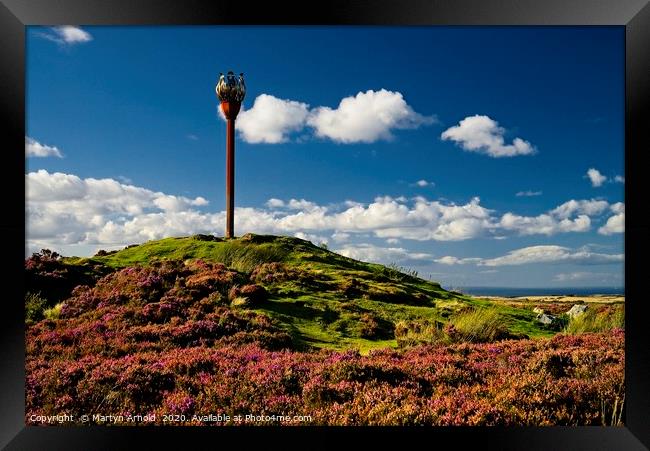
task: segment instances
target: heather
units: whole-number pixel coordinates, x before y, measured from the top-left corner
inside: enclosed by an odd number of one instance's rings
[[[29,357],[27,367],[27,416],[38,414],[102,412],[117,415],[140,414],[183,414],[187,424],[212,424],[192,420],[192,415],[226,414],[231,416],[252,413],[257,415],[312,416],[311,424],[344,425],[610,425],[623,421],[624,384],[623,331],[617,330],[609,334],[559,335],[552,339],[503,341],[495,344],[467,344],[433,347],[421,346],[402,351],[389,350],[375,351],[364,357],[357,352],[272,350],[258,344],[191,345],[187,342],[164,353],[153,351],[150,345],[135,353],[103,355],[94,352],[82,353],[74,359],[59,355]]]
[[[160,240],[111,252],[100,251],[92,258],[61,257],[46,250],[27,259],[26,324],[27,415],[81,414],[128,415],[155,415],[160,424],[162,414],[184,415],[183,424],[210,424],[209,414],[309,416],[312,424],[545,425],[607,425],[623,423],[624,389],[624,321],[622,305],[589,307],[583,315],[568,320],[565,328],[540,324],[532,307],[493,302],[443,290],[437,283],[419,278],[415,271],[355,261],[296,238],[250,235],[227,241],[206,235]],[[275,423],[293,424],[285,419]]]

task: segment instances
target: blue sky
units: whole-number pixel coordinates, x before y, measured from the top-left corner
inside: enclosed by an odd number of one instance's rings
[[[447,286],[623,286],[624,166],[624,28],[620,27],[89,27],[29,27],[27,35],[27,252],[46,246],[70,254],[82,255],[166,236],[202,232],[223,233],[225,151],[225,124],[220,116],[214,86],[220,71],[244,72],[248,90],[238,122],[236,173],[237,235],[248,231],[302,236],[353,257],[414,268]]]

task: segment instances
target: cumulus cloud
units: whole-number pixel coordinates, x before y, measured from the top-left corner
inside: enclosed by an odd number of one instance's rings
[[[490,259],[484,259],[478,264],[482,266],[495,266],[518,265],[536,263],[554,263],[565,262],[579,264],[604,264],[620,262],[624,261],[624,254],[605,254],[592,252],[586,249],[581,249],[575,250],[565,247],[554,245],[538,245],[514,250],[503,256]]]
[[[617,202],[617,203],[611,205],[610,208],[611,211],[618,214],[623,213],[625,213],[625,203],[621,202]]]
[[[600,171],[594,168],[589,168],[585,176],[587,178],[590,180],[593,187],[599,187],[603,185],[607,180],[607,177],[601,174]]]
[[[614,182],[617,183],[625,183],[625,177],[620,175],[616,175],[614,178]]]
[[[514,231],[521,235],[533,235],[537,234],[552,235],[557,233],[576,232],[585,232],[591,230],[591,217],[602,214],[609,206],[608,202],[602,200],[593,199],[589,200],[570,200],[562,204],[546,213],[535,216],[522,216],[509,212],[502,216],[499,225],[502,229]]]
[[[169,236],[178,227],[165,230],[163,226],[158,229],[160,233],[152,233],[144,229],[138,230],[138,226],[156,217],[169,224],[169,217],[180,218],[182,214],[195,207],[207,205],[208,201],[201,197],[190,199],[185,197],[169,195],[130,185],[123,184],[113,179],[83,179],[75,175],[60,173],[50,173],[44,169],[26,174],[27,207],[26,211],[28,231],[28,238],[32,240],[47,239],[54,243],[60,242],[65,244],[103,242],[107,244]]]
[[[342,99],[336,109],[324,106],[316,108],[310,113],[307,124],[314,128],[316,136],[327,138],[337,142],[346,143],[370,143],[380,140],[390,140],[393,136],[391,132],[395,129],[413,129],[434,123],[436,119],[432,116],[425,116],[416,112],[406,102],[401,93],[382,89],[378,91],[370,90]]]
[[[281,208],[285,205],[283,200],[275,198],[270,198],[266,203],[265,205],[270,208]]]
[[[79,27],[66,25],[68,26],[59,26],[51,28],[49,33],[40,33],[39,36],[57,43],[61,45],[71,45],[88,42],[92,40],[92,35]]]
[[[590,230],[591,220],[587,215],[581,215],[573,219],[568,218],[559,220],[555,217],[548,214],[544,214],[533,217],[521,216],[511,213],[507,213],[502,216],[499,225],[501,228],[518,232],[521,235],[533,235],[538,234],[551,235],[562,232],[585,232]]]
[[[413,129],[436,122],[435,116],[425,116],[416,112],[405,101],[401,93],[382,89],[378,91],[370,90],[342,99],[336,110],[326,106],[321,106],[311,109],[307,103],[291,100],[278,98],[268,94],[261,94],[255,100],[251,108],[240,112],[236,125],[244,141],[255,144],[259,143],[276,144],[289,141],[292,134],[303,131],[308,127],[315,136],[341,143],[370,143],[380,140],[389,140],[393,138],[392,131],[402,129]],[[221,117],[225,119],[223,113],[219,110]]]
[[[441,134],[441,139],[453,141],[463,149],[467,151],[481,153],[495,158],[504,157],[511,157],[519,155],[530,155],[536,153],[536,150],[532,144],[518,137],[514,138],[511,144],[506,144],[504,139],[505,129],[499,126],[497,122],[489,117],[484,115],[477,115],[467,117],[460,121],[458,125],[450,127]]]
[[[597,215],[605,211],[609,206],[609,202],[602,200],[593,199],[589,200],[570,200],[551,210],[551,214],[563,219],[568,218],[577,213],[583,215],[592,216]]]
[[[530,197],[539,196],[543,194],[542,191],[534,191],[528,190],[526,191],[520,191],[516,193],[516,197]]]
[[[492,210],[482,205],[478,197],[459,204],[417,196],[413,198],[381,196],[368,203],[347,201],[336,204],[321,205],[305,199],[269,199],[263,208],[237,207],[235,217],[235,228],[244,232],[267,233],[300,236],[315,242],[351,243],[367,236],[386,240],[387,249],[403,249],[396,245],[402,240],[460,241],[485,236],[504,238],[510,231],[521,235],[546,234],[588,230],[591,223],[589,215],[602,214],[605,209],[615,216],[624,214],[624,203],[610,205],[600,200],[571,200],[542,215],[528,217],[507,213],[500,217]],[[155,191],[110,179],[81,178],[75,175],[41,170],[26,174],[28,239],[32,242],[49,242],[53,248],[60,244],[111,245],[135,243],[171,236],[199,233],[221,233],[225,220],[225,211],[211,213],[200,210],[209,203],[204,197],[189,198]],[[441,257],[439,264],[472,264],[472,259],[457,260]],[[616,219],[603,226],[601,233],[615,233]]]
[[[63,156],[61,152],[58,148],[54,146],[50,146],[40,143],[34,139],[29,137],[25,137],[25,155],[28,157],[48,157],[52,156],[62,158]]]
[[[290,133],[301,130],[304,126],[309,112],[309,104],[290,100],[280,99],[268,94],[261,94],[255,100],[252,108],[240,112],[236,122],[236,126],[245,141],[251,143],[265,143],[274,144],[286,142]]]
[[[386,264],[396,262],[402,263],[412,261],[423,261],[430,260],[432,256],[426,253],[413,253],[403,248],[389,247],[380,247],[369,244],[361,244],[354,246],[349,246],[338,249],[335,252],[350,258],[363,261]]]
[[[609,235],[619,233],[623,233],[625,228],[625,204],[622,202],[618,202],[611,205],[610,210],[615,214],[609,217],[607,221],[603,226],[598,229],[598,233],[604,235]]]

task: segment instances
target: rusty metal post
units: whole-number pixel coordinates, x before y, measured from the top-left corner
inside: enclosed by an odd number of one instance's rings
[[[234,238],[234,181],[235,175],[234,171],[235,159],[234,149],[235,133],[235,119],[227,119],[227,134],[226,165],[226,221],[225,238]]]
[[[234,210],[235,206],[234,199],[235,157],[235,121],[241,107],[241,103],[244,98],[246,89],[242,73],[237,80],[233,72],[229,72],[225,77],[222,73],[216,87],[216,92],[218,97],[221,102],[221,109],[227,121],[226,164],[226,215],[225,238],[234,238]]]

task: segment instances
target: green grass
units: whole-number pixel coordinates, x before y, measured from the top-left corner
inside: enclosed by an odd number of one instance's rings
[[[34,293],[28,292],[25,296],[25,323],[30,324],[39,321],[43,318],[44,311],[47,307],[47,300],[39,293]]]
[[[71,264],[78,264],[84,262],[98,262],[113,268],[120,268],[135,265],[148,265],[154,260],[167,259],[171,260],[200,259],[222,262],[227,266],[242,272],[249,272],[259,264],[274,261],[281,261],[287,256],[287,251],[283,246],[272,243],[249,244],[240,240],[218,241],[201,241],[189,236],[181,238],[169,238],[148,242],[138,246],[129,247],[116,253],[105,256],[96,256],[89,259],[70,258],[65,261]]]
[[[405,270],[394,265],[390,267],[353,260],[298,238],[248,234],[242,237],[228,240],[203,236],[168,238],[128,247],[117,252],[89,258],[67,257],[64,262],[72,265],[100,263],[112,268],[151,264],[155,260],[176,260],[199,259],[221,263],[248,276],[256,266],[264,263],[281,262],[293,276],[273,283],[262,283],[271,294],[269,302],[251,308],[278,320],[300,345],[336,349],[356,348],[363,352],[382,347],[398,347],[394,331],[398,322],[446,323],[451,321],[473,340],[494,338],[505,330],[512,336],[545,337],[554,334],[536,323],[532,312],[523,308],[517,308],[444,290],[438,283],[419,278],[414,271]]]
[[[509,333],[507,323],[497,309],[493,308],[477,308],[470,311],[457,315],[451,319],[451,323],[456,330],[460,341],[479,343],[480,342],[489,342],[504,338],[508,338]]]
[[[590,332],[602,332],[609,331],[615,328],[624,328],[625,319],[624,316],[624,305],[618,305],[613,307],[613,312],[606,309],[598,313],[594,307],[587,309],[583,314],[570,318],[565,329],[565,333],[572,334],[576,334]]]

